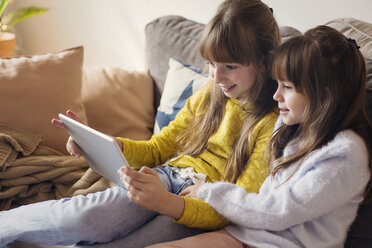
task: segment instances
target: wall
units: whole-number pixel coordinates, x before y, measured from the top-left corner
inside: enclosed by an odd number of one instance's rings
[[[221,0],[99,0],[15,0],[12,8],[24,7],[32,5],[51,8],[46,14],[28,19],[18,24],[15,31],[18,36],[18,43],[17,54],[22,55],[29,55],[57,51],[76,46],[83,45],[85,49],[85,66],[119,66],[128,70],[145,70],[145,45],[144,28],[147,23],[159,16],[173,14],[183,16],[199,22],[205,23],[212,17]],[[309,28],[339,17],[354,17],[372,23],[372,0],[311,0],[262,0],[274,9],[274,14],[278,21],[279,25],[289,25],[303,31]]]

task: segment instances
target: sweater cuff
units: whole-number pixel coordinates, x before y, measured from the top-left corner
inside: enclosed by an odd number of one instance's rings
[[[183,196],[182,196],[185,202],[185,206],[184,211],[180,219],[177,220],[173,218],[174,222],[188,226],[192,226],[196,219],[197,215],[195,214],[197,211],[197,207],[194,203],[193,205],[192,202],[190,198]]]
[[[207,197],[208,199],[209,193],[209,185],[211,185],[211,183],[204,183],[203,185],[198,188],[196,196],[200,199],[206,201]]]

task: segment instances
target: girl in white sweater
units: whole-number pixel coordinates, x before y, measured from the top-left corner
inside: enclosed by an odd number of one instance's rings
[[[271,175],[264,182],[258,194],[248,193],[242,188],[226,182],[208,183],[193,188],[188,194],[204,200],[233,223],[222,231],[206,233],[178,241],[156,245],[151,247],[283,247],[287,248],[298,247],[343,247],[348,229],[355,218],[359,204],[365,199],[371,196],[370,174],[372,165],[371,160],[371,125],[368,121],[364,107],[366,76],[364,60],[355,41],[347,38],[332,28],[325,26],[318,26],[302,35],[294,37],[282,45],[277,52],[273,65],[273,75],[278,81],[278,88],[274,96],[280,110],[280,117],[268,148]]]

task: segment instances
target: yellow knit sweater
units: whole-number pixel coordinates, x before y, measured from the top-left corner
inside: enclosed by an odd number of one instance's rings
[[[168,126],[163,128],[160,134],[151,136],[153,137],[147,141],[138,141],[122,138],[123,146],[123,153],[131,167],[138,168],[145,166],[153,167],[162,164],[176,154],[174,142],[177,135],[180,130],[188,127],[186,123],[200,113],[200,105],[208,95],[213,83],[211,83],[190,97],[183,108],[179,112],[174,121],[170,122]],[[219,181],[224,179],[226,162],[233,143],[238,136],[242,126],[242,122],[245,115],[241,107],[239,100],[230,98],[227,102],[225,108],[225,114],[221,124],[216,133],[209,138],[206,150],[197,157],[185,155],[181,155],[169,161],[168,165],[182,167],[192,167],[198,173],[203,173],[207,175],[207,180],[211,182]],[[253,151],[246,168],[238,179],[236,184],[245,188],[247,192],[258,192],[262,183],[268,174],[267,160],[263,159],[267,141],[271,135],[277,118],[277,114],[272,112],[259,121],[253,130],[249,145],[249,150]],[[184,197],[185,203],[185,207],[183,215],[177,222],[192,227],[212,230],[221,228],[227,225],[229,222],[205,202],[199,199]]]

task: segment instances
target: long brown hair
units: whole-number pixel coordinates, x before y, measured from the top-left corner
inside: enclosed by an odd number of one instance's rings
[[[312,151],[321,147],[334,138],[338,132],[347,129],[351,129],[361,136],[367,145],[369,156],[369,167],[372,172],[371,156],[372,146],[371,125],[368,120],[365,108],[366,80],[366,70],[364,59],[355,42],[349,39],[333,28],[326,26],[318,26],[301,35],[292,38],[279,47],[273,63],[273,77],[278,80],[289,81],[295,85],[295,90],[301,93],[305,96],[307,103],[304,113],[304,121],[298,125],[291,126],[283,125],[274,133],[269,145],[271,149],[270,164],[273,176],[277,171],[288,167],[295,162],[300,161],[299,166],[304,158]],[[301,140],[299,149],[293,154],[287,157],[282,157],[282,151],[289,141],[299,136]],[[366,191],[366,195],[371,195],[370,186]]]
[[[226,175],[225,179],[231,182],[235,182],[246,166],[252,151],[248,151],[249,138],[252,130],[256,123],[273,110],[276,104],[272,97],[277,83],[270,78],[269,59],[270,52],[276,49],[280,40],[279,29],[271,11],[265,4],[258,0],[226,0],[219,7],[216,14],[206,27],[202,36],[199,48],[202,57],[207,61],[226,63],[237,63],[246,65],[253,64],[257,72],[256,82],[246,97],[242,101],[242,109],[248,102],[254,106],[249,109],[245,109],[247,113],[239,136],[232,146],[232,151],[227,160]],[[228,99],[219,87],[215,85],[201,107],[204,112],[190,123],[190,128],[180,133],[177,140],[179,153],[194,156],[201,154],[206,148],[208,139],[217,131],[225,112],[224,108]]]

